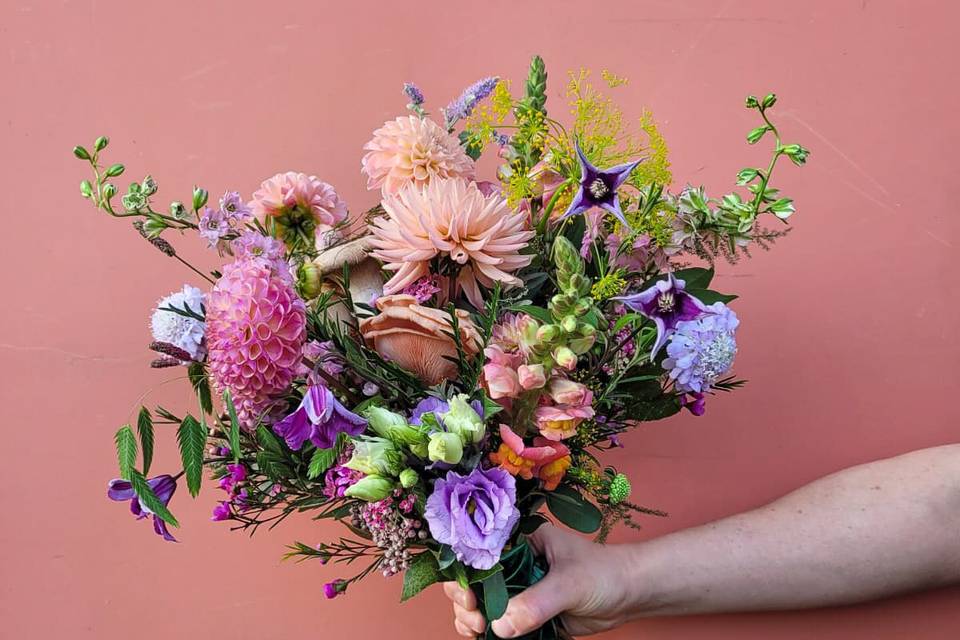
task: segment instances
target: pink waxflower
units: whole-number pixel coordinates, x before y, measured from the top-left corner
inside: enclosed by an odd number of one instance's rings
[[[368,176],[367,189],[381,189],[384,195],[397,193],[409,183],[421,188],[436,179],[460,177],[472,179],[474,175],[474,163],[465,153],[458,139],[431,120],[414,115],[402,116],[387,122],[373,133],[373,139],[363,147],[367,152],[362,159],[362,171]]]
[[[314,176],[296,172],[277,173],[263,183],[254,194],[250,207],[253,214],[274,236],[280,238],[290,247],[316,247],[322,249],[326,234],[346,220],[348,213],[347,206],[331,185]]]

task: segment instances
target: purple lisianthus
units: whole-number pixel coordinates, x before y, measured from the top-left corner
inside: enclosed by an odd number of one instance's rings
[[[450,545],[458,560],[476,569],[483,570],[490,569],[499,561],[502,550],[520,516],[519,510],[515,507],[516,490],[514,477],[499,467],[485,470],[477,467],[469,475],[463,476],[453,471],[448,472],[445,479],[438,479],[426,504],[425,515],[432,537],[440,543]]]
[[[663,367],[669,371],[669,377],[674,380],[678,390],[694,394],[701,394],[709,390],[714,382],[731,368],[737,351],[735,331],[739,324],[739,320],[734,312],[721,302],[706,307],[706,312],[696,320],[680,322],[666,347],[668,356],[663,362]],[[699,407],[702,413],[702,402]]]
[[[632,310],[652,320],[657,327],[657,337],[651,352],[651,358],[655,357],[667,340],[674,332],[678,324],[682,322],[695,320],[705,313],[706,307],[700,300],[685,291],[685,282],[668,273],[667,279],[658,281],[647,289],[636,294],[611,298],[621,302]]]
[[[273,425],[274,431],[283,438],[291,449],[299,450],[308,438],[317,448],[327,449],[333,447],[338,434],[359,435],[366,427],[366,420],[348,410],[340,403],[329,389],[322,385],[311,385],[297,409],[285,418]]]
[[[137,519],[142,519],[152,515],[155,533],[168,541],[176,542],[175,538],[170,534],[164,521],[146,507],[137,495],[130,482],[120,479],[114,479],[109,482],[107,495],[113,501],[130,501],[130,510]],[[176,489],[176,481],[171,475],[160,475],[146,481],[154,493],[164,506],[168,505]]]

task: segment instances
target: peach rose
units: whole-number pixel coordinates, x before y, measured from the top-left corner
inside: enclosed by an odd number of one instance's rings
[[[457,349],[454,340],[447,334],[452,331],[450,317],[446,311],[418,305],[415,298],[409,295],[398,294],[379,297],[375,302],[380,314],[360,321],[359,328],[362,336],[381,356],[418,375],[429,385],[437,384],[443,380],[457,378],[457,365],[444,357],[457,358]],[[481,337],[466,311],[456,310],[463,349],[468,356],[478,354]]]

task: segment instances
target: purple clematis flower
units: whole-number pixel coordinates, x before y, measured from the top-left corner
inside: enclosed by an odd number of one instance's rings
[[[308,389],[299,407],[287,417],[272,426],[275,433],[284,438],[288,446],[294,450],[299,450],[308,438],[317,448],[327,449],[334,446],[338,434],[359,435],[364,429],[367,423],[365,419],[349,411],[338,401],[330,390],[322,385],[311,385]]]
[[[653,359],[680,322],[694,320],[702,316],[707,310],[704,304],[698,299],[685,291],[685,281],[674,278],[673,274],[668,274],[667,279],[658,281],[647,289],[636,294],[611,298],[621,302],[632,310],[652,320],[657,327],[657,337],[649,356]]]
[[[109,482],[107,495],[113,501],[130,501],[130,510],[139,520],[153,515],[154,531],[168,541],[176,542],[175,538],[170,534],[164,521],[148,509],[140,500],[136,494],[131,483],[121,479],[114,479]],[[148,480],[148,484],[155,494],[166,507],[176,489],[176,480],[169,475],[160,475]]]
[[[585,212],[594,207],[599,207],[614,215],[624,226],[630,228],[619,204],[618,189],[628,178],[633,169],[640,163],[642,159],[601,170],[596,167],[587,159],[578,143],[576,148],[581,168],[581,177],[578,190],[566,212],[561,216],[560,220]]]

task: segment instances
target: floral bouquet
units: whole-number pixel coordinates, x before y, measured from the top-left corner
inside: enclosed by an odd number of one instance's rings
[[[735,389],[743,383],[731,376],[739,319],[728,305],[736,297],[710,288],[716,257],[733,262],[756,246],[765,249],[785,231],[763,227],[761,218],[785,222],[795,207],[769,183],[776,163],[784,157],[802,166],[809,152],[798,144],[783,144],[768,115],[776,96],[745,100],[762,121],[746,140],[775,140],[768,167],[742,169],[736,181],[745,191],[710,200],[701,188],[687,187],[674,195],[665,142],[646,111],[632,129],[615,103],[592,85],[587,71],[571,74],[565,89],[572,116],[565,125],[548,116],[545,63],[537,56],[519,97],[507,81],[489,77],[471,86],[433,118],[418,87],[405,84],[409,112],[383,124],[364,147],[362,170],[379,203],[354,217],[332,186],[312,175],[290,172],[269,177],[247,199],[230,190],[215,204],[197,187],[189,204],[174,201],[163,213],[154,208],[158,184],[149,176],[132,184],[116,203],[122,164],[102,165],[107,137],[73,151],[93,169],[93,179],[81,182],[82,195],[114,218],[132,218],[135,229],[160,252],[187,265],[199,280],[160,300],[151,318],[153,367],[186,367],[197,408],[189,413],[141,406],[135,428],[124,424],[115,435],[120,478],[109,482],[108,498],[125,502],[165,540],[174,541],[171,500],[180,482],[196,497],[206,467],[225,493],[211,518],[251,532],[300,512],[340,521],[350,533],[319,545],[295,542],[288,556],[363,567],[322,587],[332,599],[370,573],[403,574],[402,599],[410,598],[432,583],[452,579],[476,592],[488,620],[503,615],[509,596],[533,584],[550,570],[527,543],[527,537],[549,518],[603,540],[617,522],[636,527],[637,514],[665,515],[631,501],[629,480],[598,457],[632,427],[686,410],[702,416],[708,394]],[[224,260],[220,270],[206,273],[186,262],[167,239],[174,233],[197,233]],[[157,425],[176,431],[183,470],[150,477]],[[476,160],[490,148],[499,162],[495,181],[480,180]],[[532,635],[544,639],[564,635],[557,619]],[[602,78],[611,90],[626,81],[604,71]]]

